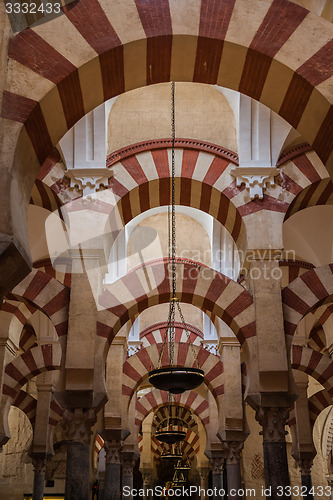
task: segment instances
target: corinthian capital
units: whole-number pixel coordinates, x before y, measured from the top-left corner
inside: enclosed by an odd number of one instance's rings
[[[224,444],[224,448],[227,452],[226,456],[227,464],[232,464],[239,463],[242,449],[243,449],[244,445],[243,441],[226,441],[222,444]]]
[[[121,462],[121,452],[123,444],[123,442],[122,441],[110,440],[112,441],[107,440],[104,442],[104,446],[106,453],[106,461],[107,463],[116,464],[120,464]]]
[[[91,427],[95,424],[96,420],[96,414],[94,409],[88,409],[86,410],[79,408],[72,410],[66,409],[64,412],[63,417],[65,424],[66,433],[66,437],[68,441],[77,442],[86,445],[90,444],[92,432]]]
[[[289,408],[283,407],[259,407],[256,413],[256,419],[262,427],[261,435],[263,435],[263,440],[267,442],[285,442],[285,436],[288,432],[284,429],[287,421],[289,417]]]

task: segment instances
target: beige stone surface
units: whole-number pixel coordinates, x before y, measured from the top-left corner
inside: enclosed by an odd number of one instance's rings
[[[171,137],[171,124],[170,119],[171,109],[170,84],[160,84],[135,90],[129,93],[121,95],[112,107],[108,123],[108,153],[129,145],[146,140]],[[186,83],[177,83],[175,93],[176,99],[175,103],[176,113],[176,136],[180,138],[187,138],[203,140],[223,146],[233,151],[237,151],[235,123],[232,111],[224,96],[217,90],[207,85]]]

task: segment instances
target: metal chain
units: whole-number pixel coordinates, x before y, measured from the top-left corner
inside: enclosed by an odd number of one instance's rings
[[[192,343],[190,339],[190,334],[187,328],[183,314],[180,306],[179,302],[177,302],[177,306],[180,317],[185,331],[192,351],[193,356],[196,362],[199,369],[200,369],[200,365]]]

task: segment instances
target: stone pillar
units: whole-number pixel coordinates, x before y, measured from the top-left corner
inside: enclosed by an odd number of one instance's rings
[[[241,500],[244,498],[237,493],[242,487],[241,473],[240,464],[241,452],[243,448],[244,444],[242,441],[225,441],[224,444],[224,448],[227,452],[226,457],[226,466],[227,476],[228,492],[229,498],[232,498],[236,500]]]
[[[126,485],[131,491],[133,488],[133,479],[134,457],[134,453],[130,452],[123,452],[121,461],[122,465],[122,485],[123,489]],[[133,500],[133,496],[131,495],[127,496],[125,497],[129,499],[129,500]]]
[[[33,495],[33,500],[43,500],[44,494],[45,475],[46,463],[46,459],[45,455],[39,455],[41,456],[36,455],[32,457],[32,461],[34,468],[34,472]]]
[[[104,443],[104,447],[106,451],[106,464],[104,486],[104,500],[119,500],[121,491],[121,456],[122,442],[120,442],[115,440],[107,441],[107,439]]]
[[[205,494],[202,492],[207,491],[208,487],[208,483],[209,469],[200,467],[199,469],[200,481],[200,486],[202,490],[201,493],[201,497],[200,495],[201,500],[205,500],[206,498]]]
[[[212,497],[219,500],[224,498],[218,493],[223,489],[223,467],[225,459],[223,456],[215,456],[210,459],[210,462],[212,470],[212,487],[215,492],[216,490],[216,494]]]
[[[85,409],[77,408],[73,410],[65,409],[63,416],[66,425],[67,437],[67,463],[66,472],[65,495],[65,500],[90,500],[90,486],[89,482],[90,476],[90,447],[92,431],[91,428],[96,421],[96,414],[94,409]]]
[[[259,433],[263,435],[263,449],[264,455],[265,477],[266,488],[271,488],[270,500],[288,499],[290,500],[290,496],[284,495],[278,496],[277,486],[281,486],[284,488],[290,484],[285,437],[286,433],[285,429],[285,425],[289,415],[289,409],[285,407],[266,407],[260,406],[256,413],[256,418],[263,430]]]
[[[302,487],[306,487],[306,492],[303,498],[307,500],[314,500],[314,498],[313,494],[309,493],[312,487],[311,469],[313,464],[313,460],[310,458],[303,458],[301,457],[298,461],[297,463],[299,467],[301,474],[301,481]]]
[[[143,485],[143,486],[145,493],[145,498],[150,500],[153,497],[149,494],[148,493],[148,489],[152,487],[151,484],[151,482],[152,476],[150,471],[142,471]]]

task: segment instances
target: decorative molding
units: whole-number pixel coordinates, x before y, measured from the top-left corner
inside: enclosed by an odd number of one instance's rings
[[[68,441],[77,442],[86,445],[90,445],[92,432],[91,428],[95,423],[97,419],[96,414],[94,409],[90,409],[84,410],[80,408],[77,408],[73,410],[65,409],[63,414],[63,418],[65,423],[66,433],[66,437]]]
[[[157,139],[140,142],[118,150],[108,155],[106,161],[106,165],[108,168],[118,162],[130,156],[149,150],[163,149],[172,147],[172,138],[165,138],[163,139]],[[224,159],[226,159],[237,165],[239,164],[238,156],[237,153],[212,143],[193,139],[179,138],[175,138],[175,148],[189,149],[193,149],[211,153]]]
[[[312,146],[305,142],[290,148],[281,154],[276,164],[277,167],[279,167],[288,161],[289,161],[298,156],[313,149]]]
[[[263,442],[285,442],[285,435],[289,433],[284,429],[287,421],[289,417],[289,408],[283,407],[264,407],[260,406],[256,412],[256,419],[262,427],[263,429],[260,433],[263,437]]]
[[[82,196],[88,195],[103,190],[108,189],[109,180],[113,175],[113,171],[108,168],[95,168],[77,168],[69,169],[65,171],[65,176],[69,177],[71,181],[71,185],[68,189],[71,191],[76,191]]]
[[[279,266],[282,267],[286,266],[287,267],[295,267],[309,269],[313,269],[315,266],[312,264],[308,262],[299,260],[291,260],[287,259],[289,260],[280,260],[279,262]]]
[[[247,167],[238,167],[235,169],[230,171],[230,174],[235,177],[236,181],[236,186],[239,187],[245,182],[245,186],[249,191],[251,200],[256,198],[263,199],[263,191],[267,185],[274,186],[274,177],[278,175],[279,173],[278,169],[274,167],[260,167],[251,166]]]

